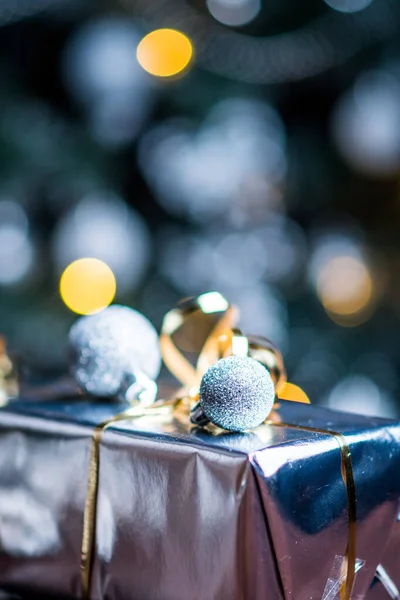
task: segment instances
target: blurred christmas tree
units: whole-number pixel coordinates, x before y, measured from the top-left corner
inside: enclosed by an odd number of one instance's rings
[[[40,1],[14,0],[0,5],[0,330],[38,372],[54,372],[65,368],[65,338],[76,313],[84,313],[112,300],[116,284],[115,301],[135,306],[159,325],[163,314],[182,296],[217,288],[242,308],[242,329],[268,336],[282,348],[291,380],[305,388],[313,401],[378,415],[400,415],[399,368],[400,364],[399,323],[400,206],[398,180],[400,160],[400,4],[395,0],[308,0],[298,4],[280,0],[124,0],[118,4],[74,0]]]

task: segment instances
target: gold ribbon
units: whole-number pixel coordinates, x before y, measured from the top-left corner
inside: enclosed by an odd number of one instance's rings
[[[238,309],[232,305],[218,292],[210,292],[197,297],[182,300],[177,307],[166,314],[163,321],[160,336],[160,344],[163,360],[168,369],[188,391],[199,387],[202,376],[208,368],[220,358],[220,347],[225,335],[235,327],[238,317]],[[174,338],[181,333],[187,343],[189,339],[195,337],[193,323],[199,329],[199,318],[203,321],[203,329],[209,329],[206,336],[205,342],[202,343],[198,357],[196,367],[184,355]],[[188,331],[183,335],[185,327]],[[193,344],[188,347],[193,350]]]
[[[18,377],[16,365],[12,360],[7,351],[6,338],[0,333],[0,406],[4,406],[9,402],[10,398],[18,396],[19,387],[18,382]]]
[[[170,371],[183,386],[182,392],[195,397],[199,387],[202,377],[209,367],[221,358],[232,355],[250,356],[265,366],[268,370],[274,383],[278,396],[287,384],[286,375],[283,359],[281,354],[271,341],[264,337],[252,335],[244,336],[236,327],[239,314],[237,307],[230,305],[224,296],[217,292],[210,292],[193,298],[185,299],[165,315],[160,333],[160,344],[164,363]],[[208,330],[202,343],[197,342],[198,357],[195,367],[184,354],[188,346],[193,349],[194,329],[203,321],[203,329],[207,329],[204,324],[208,320]],[[304,392],[302,401],[309,401]]]
[[[137,418],[149,414],[149,407],[143,407],[138,405],[128,409],[101,423],[96,426],[92,434],[92,439],[90,452],[88,484],[84,511],[82,540],[81,547],[81,580],[82,594],[85,599],[90,598],[90,590],[94,551],[96,538],[96,522],[100,465],[100,446],[103,433],[109,426],[121,421]],[[167,402],[161,401],[154,403],[151,408],[151,415],[164,415],[170,413],[172,406],[177,405],[177,400]]]

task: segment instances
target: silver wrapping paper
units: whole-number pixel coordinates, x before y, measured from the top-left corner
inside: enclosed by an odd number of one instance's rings
[[[398,516],[393,525],[385,547],[382,559],[377,568],[375,576],[367,596],[367,600],[387,600],[391,598],[395,600],[400,599],[400,503],[399,501]]]
[[[121,422],[103,432],[100,453],[96,535],[90,594],[92,600],[288,600],[339,600],[349,530],[346,487],[341,476],[340,446],[332,436],[288,427],[264,425],[246,434],[201,431],[168,415]],[[0,587],[5,591],[71,598],[83,598],[80,569],[83,522],[93,426],[116,414],[122,407],[85,402],[31,403],[19,401],[0,412]],[[400,423],[339,413],[312,406],[280,401],[279,418],[285,423],[344,432],[351,451],[356,487],[357,527],[356,531],[357,559],[352,599],[384,600],[391,597],[376,576],[378,566],[387,564],[388,573],[392,568],[386,555],[400,552],[398,512],[400,493]]]

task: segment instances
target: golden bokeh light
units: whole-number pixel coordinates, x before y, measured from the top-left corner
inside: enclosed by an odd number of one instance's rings
[[[176,76],[183,73],[189,65],[193,56],[193,47],[188,37],[181,32],[171,29],[158,29],[150,33],[143,38],[139,44],[137,50],[137,59],[142,68],[152,75],[165,78]]]
[[[116,291],[116,281],[113,273],[109,266],[102,261],[94,258],[82,258],[71,263],[64,271],[60,280],[60,294],[63,301],[70,310],[76,313],[83,315],[94,313],[106,307],[113,301]]]
[[[297,402],[310,404],[310,401],[306,393],[298,386],[289,382],[285,382],[279,389],[278,394],[277,393],[279,399],[282,400],[296,401]]]
[[[370,316],[373,297],[373,284],[371,276],[367,267],[363,262],[356,258],[348,256],[337,256],[325,264],[319,272],[317,283],[317,292],[320,300],[329,316],[340,325],[355,326],[363,322]]]

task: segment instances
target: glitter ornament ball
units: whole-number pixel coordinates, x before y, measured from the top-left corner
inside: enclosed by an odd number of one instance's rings
[[[275,396],[274,384],[270,375],[266,368],[255,360],[248,357],[232,356],[219,360],[207,370],[201,381],[200,390],[200,406],[206,417],[214,424],[227,430],[236,431],[244,431],[260,425],[268,416],[272,409]]]
[[[160,372],[161,358],[157,332],[151,323],[140,313],[128,307],[113,305],[98,313],[82,317],[72,326],[69,335],[69,340],[72,357],[72,373],[80,387],[90,394],[102,397],[114,396],[131,400],[127,395],[129,390],[137,392],[155,386],[154,381]]]

